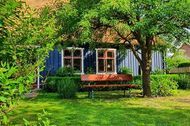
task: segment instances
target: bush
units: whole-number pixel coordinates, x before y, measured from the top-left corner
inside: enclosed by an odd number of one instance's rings
[[[151,87],[152,95],[157,96],[164,96],[173,95],[177,89],[178,87],[177,80],[179,80],[179,76],[175,74],[170,75],[172,74],[167,75],[169,74],[165,74],[163,75],[152,75],[150,76],[151,80]],[[140,76],[136,76],[135,78],[134,76],[134,80],[133,82],[138,84],[142,83],[142,77]]]
[[[178,68],[183,67],[190,67],[190,62],[184,62],[186,63],[182,63],[178,65]]]
[[[120,73],[125,74],[132,74],[132,70],[130,68],[126,67],[122,67],[120,70]]]
[[[76,93],[78,89],[78,85],[76,84],[72,78],[66,77],[64,79],[60,80],[58,80],[57,85],[57,91],[60,97],[63,98],[71,98],[75,97]]]
[[[59,68],[56,72],[56,76],[61,77],[63,77],[74,76],[75,70],[73,68],[69,67],[63,67]]]
[[[86,73],[87,74],[95,74],[95,72],[93,68],[94,67],[88,67]]]
[[[152,76],[151,79],[151,87],[152,95],[157,96],[169,96],[175,94],[176,91],[178,87],[177,82],[176,80],[175,82],[175,78],[170,77],[172,76],[165,77],[167,76],[160,76],[162,77],[157,76],[156,78],[156,76]]]
[[[48,92],[57,92],[58,90],[57,91],[58,83],[61,83],[58,81],[63,81],[68,78],[69,78],[74,81],[74,82],[77,86],[78,88],[81,84],[81,81],[80,76],[70,77],[60,77],[50,76],[52,77],[48,77],[46,81],[44,86],[44,90]]]
[[[157,69],[153,71],[152,70],[151,74],[156,75],[157,75],[160,74],[158,75],[162,74],[162,76],[165,72],[165,70],[161,69]]]
[[[56,92],[57,90],[57,82],[60,78],[61,80],[61,77],[47,77],[47,79],[44,86],[44,90],[46,90],[48,92]]]
[[[142,84],[142,80],[141,76],[134,76],[133,79],[133,83],[136,84],[141,85]]]
[[[180,77],[177,79],[178,83],[180,89],[190,89],[190,75],[186,74],[179,74],[178,76]]]

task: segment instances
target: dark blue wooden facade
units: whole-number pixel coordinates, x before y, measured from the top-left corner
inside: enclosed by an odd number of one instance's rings
[[[139,75],[140,73],[140,69],[139,64],[135,57],[131,51],[132,50],[127,49],[124,53],[123,51],[121,52],[117,51],[116,63],[117,67],[117,72],[123,67],[127,67],[131,69],[134,76]],[[43,76],[50,75],[54,75],[58,69],[62,66],[62,53],[55,49],[55,50],[49,53],[49,56],[46,61],[45,66],[45,70],[41,73]],[[84,54],[83,58],[84,62],[84,73],[88,72],[87,71],[87,68],[93,68],[94,72],[96,71],[96,52],[94,49],[93,51],[86,48],[84,50]],[[161,53],[157,51],[153,51],[152,56],[152,71],[160,69],[163,69],[164,65],[164,63],[162,53]]]

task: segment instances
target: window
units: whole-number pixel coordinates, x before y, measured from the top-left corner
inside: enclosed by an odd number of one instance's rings
[[[68,49],[64,49],[62,53],[62,58],[63,56],[62,61],[62,66],[66,67],[70,67],[74,68],[75,71],[77,71],[77,73],[84,73],[83,66],[83,48],[66,48]]]
[[[96,72],[99,73],[116,73],[116,49],[96,49]]]

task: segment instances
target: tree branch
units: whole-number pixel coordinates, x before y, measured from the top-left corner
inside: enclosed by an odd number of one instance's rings
[[[129,40],[128,42],[130,46],[130,50],[131,49],[134,55],[138,61],[141,67],[143,66],[143,64],[142,60],[137,53],[137,51],[136,51],[134,46]]]
[[[121,38],[125,40],[124,44],[125,43],[128,42],[131,50],[139,63],[142,68],[143,63],[142,65],[142,60],[141,59],[137,53],[137,51],[136,51],[134,46],[131,42],[132,39],[127,39],[130,34],[131,36],[131,32],[127,37],[125,37],[121,34],[120,33],[115,27],[114,29]]]

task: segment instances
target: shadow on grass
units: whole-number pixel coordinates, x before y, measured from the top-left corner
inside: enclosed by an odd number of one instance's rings
[[[92,99],[111,100],[116,100],[126,98],[131,98],[135,97],[142,98],[142,96],[140,92],[138,91],[133,91],[133,92],[129,94],[130,93],[126,92],[125,96],[123,91],[122,91],[95,91],[94,94],[94,98]],[[54,93],[42,92],[40,92],[38,96],[39,97],[33,98],[26,98],[22,100],[26,101],[30,100],[29,101],[35,100],[36,101],[48,101],[46,100],[50,101],[65,100],[74,100],[87,99],[91,99],[88,96],[88,92],[81,92],[77,94],[77,96],[71,99],[61,99],[58,94]]]
[[[38,97],[33,99],[25,99],[21,101],[19,105],[11,115],[13,124],[21,124],[23,117],[29,120],[36,120],[36,114],[40,112],[44,109],[53,114],[49,117],[52,123],[58,126],[66,126],[70,125],[73,126],[98,125],[96,126],[103,125],[126,126],[126,125],[133,126],[153,125],[160,126],[190,126],[190,109],[178,108],[180,109],[167,109],[148,107],[142,107],[138,101],[131,103],[126,102],[129,98],[124,98],[122,92],[116,93],[118,92],[99,92],[95,93],[95,99],[87,99],[87,93],[83,92],[78,95],[80,97],[73,99],[59,99],[57,94],[51,93],[40,93]]]

